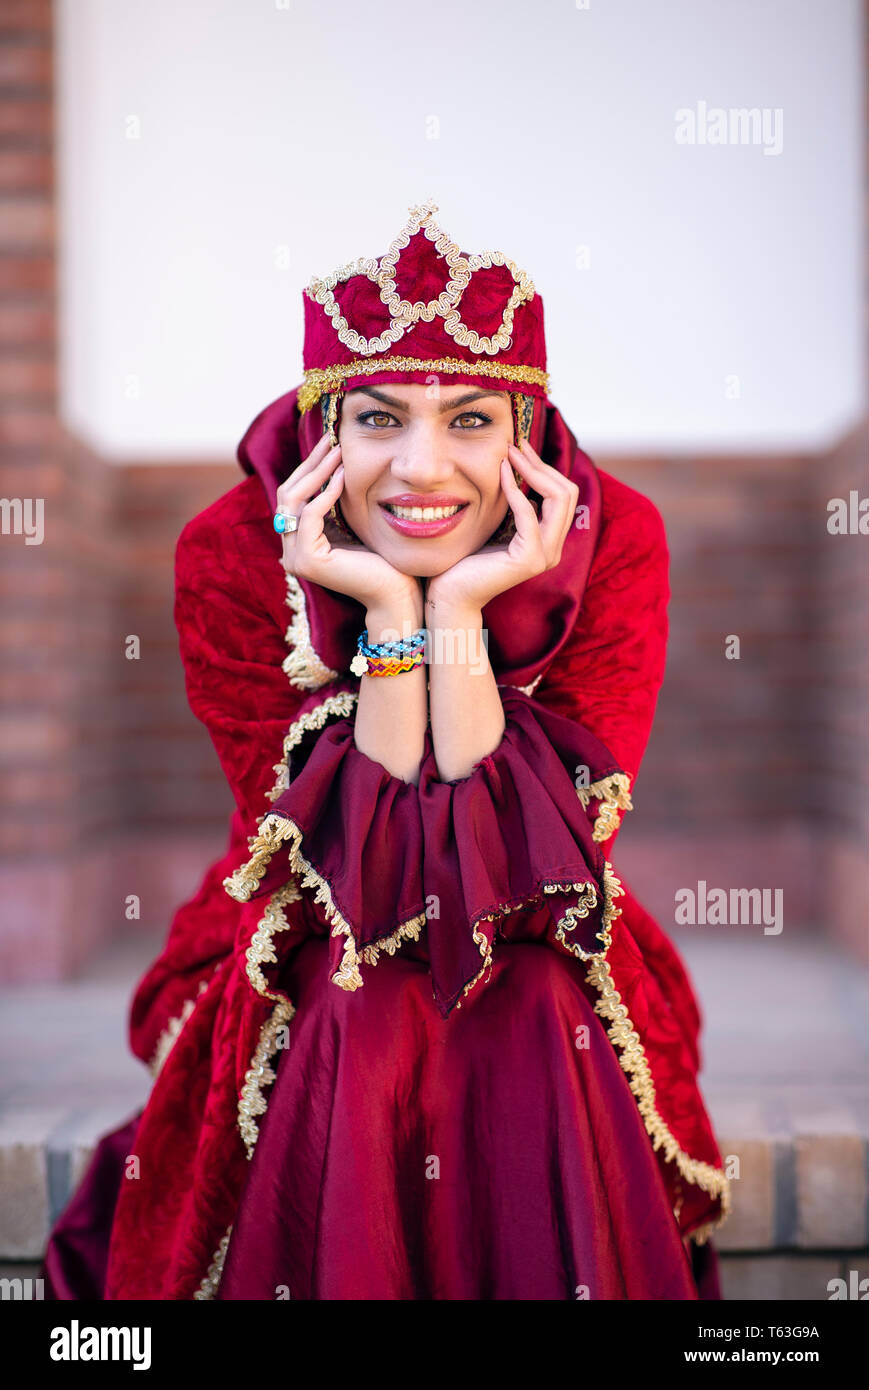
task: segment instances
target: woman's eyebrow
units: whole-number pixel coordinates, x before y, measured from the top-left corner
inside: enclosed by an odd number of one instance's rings
[[[450,401],[442,402],[439,408],[439,413],[446,413],[474,401],[497,395],[497,392],[482,391],[472,391]],[[364,388],[364,393],[383,403],[408,413],[410,408],[406,403],[374,388]]]

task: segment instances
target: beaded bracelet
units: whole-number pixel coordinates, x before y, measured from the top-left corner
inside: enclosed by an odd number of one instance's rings
[[[372,644],[368,642],[368,632],[366,627],[357,641],[357,652],[349,668],[354,674],[391,675],[412,669],[423,662],[425,651],[426,629],[419,629],[408,638],[395,642]]]

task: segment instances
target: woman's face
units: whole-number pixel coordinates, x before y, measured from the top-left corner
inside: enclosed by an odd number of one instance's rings
[[[513,437],[513,419],[509,394],[459,384],[435,390],[421,383],[390,383],[350,391],[342,399],[339,433],[345,482],[338,506],[360,540],[402,573],[426,579],[438,575],[481,548],[503,520],[509,507],[500,482],[500,464]]]

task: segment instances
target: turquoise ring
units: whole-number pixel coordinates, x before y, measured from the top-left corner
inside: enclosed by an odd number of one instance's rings
[[[280,510],[274,512],[273,521],[273,526],[275,531],[279,533],[291,533],[297,530],[299,522],[299,517]]]

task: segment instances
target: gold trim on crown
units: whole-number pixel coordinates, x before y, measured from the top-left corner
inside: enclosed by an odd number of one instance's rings
[[[362,258],[339,267],[328,276],[313,278],[306,290],[309,297],[322,306],[341,342],[364,357],[386,351],[419,321],[432,322],[437,314],[444,319],[444,331],[460,345],[468,347],[472,352],[492,355],[511,346],[514,311],[521,304],[534,298],[535,288],[528,274],[499,252],[487,251],[467,257],[434,220],[437,204],[430,200],[409,209],[410,217],[381,260]],[[462,322],[458,306],[474,272],[495,265],[506,266],[512,274],[515,284],[504,310],[500,328],[492,336],[481,336]],[[445,258],[450,277],[440,295],[426,304],[402,299],[397,289],[395,274],[401,252],[420,231],[433,243],[437,254]],[[348,324],[333,293],[335,285],[361,274],[380,287],[380,297],[390,312],[389,325],[380,336],[366,339]]]
[[[313,407],[325,391],[338,391],[345,380],[358,376],[369,376],[388,371],[402,372],[415,371],[437,374],[463,374],[476,377],[482,376],[515,382],[536,384],[548,391],[549,374],[544,369],[526,365],[509,363],[502,360],[471,362],[456,358],[420,359],[404,356],[389,356],[378,359],[358,359],[346,364],[338,364],[325,368],[312,368],[305,371],[303,382],[297,390],[297,404],[301,414]]]

